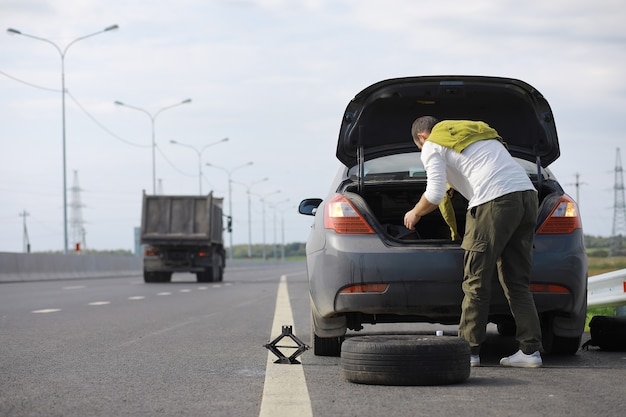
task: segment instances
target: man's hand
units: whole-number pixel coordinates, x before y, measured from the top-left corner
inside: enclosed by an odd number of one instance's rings
[[[413,230],[416,224],[419,222],[423,215],[426,215],[434,210],[439,206],[429,202],[423,195],[422,196],[414,208],[407,212],[404,217],[404,226],[411,230]]]
[[[409,229],[414,230],[416,224],[420,221],[421,217],[421,216],[417,215],[416,212],[416,208],[414,208],[406,213],[404,217],[404,226],[408,228]]]

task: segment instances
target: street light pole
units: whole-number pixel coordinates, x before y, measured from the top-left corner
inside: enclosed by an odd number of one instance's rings
[[[102,30],[83,36],[77,38],[73,40],[62,49],[55,43],[48,39],[24,33],[18,30],[11,28],[7,28],[7,33],[11,35],[19,35],[48,43],[54,47],[59,53],[61,58],[62,110],[62,150],[63,172],[63,214],[64,236],[64,246],[63,248],[64,254],[68,254],[68,241],[67,218],[67,185],[66,162],[66,126],[65,103],[65,96],[66,92],[65,83],[65,64],[64,62],[66,53],[70,46],[81,40],[106,32],[118,29],[119,25],[111,25]]]
[[[274,260],[277,260],[277,228],[276,230],[277,222],[277,215],[278,205],[285,203],[289,201],[289,199],[286,199],[281,201],[273,203],[270,207],[273,208],[274,212],[273,226],[274,236],[273,252]]]
[[[137,110],[145,114],[149,117],[151,121],[152,147],[152,170],[153,194],[156,195],[156,174],[155,151],[156,147],[155,136],[155,122],[156,118],[159,114],[165,110],[185,104],[189,103],[192,101],[190,98],[182,101],[178,103],[164,107],[159,110],[153,114],[142,108],[126,104],[120,101],[115,101],[114,103],[119,106],[122,106]]]
[[[251,231],[251,194],[250,190],[252,186],[269,180],[266,176],[264,179],[248,184],[238,183],[245,186],[247,191],[248,215],[248,259],[252,259],[252,254]]]
[[[244,167],[252,165],[254,163],[251,161],[247,163],[230,169],[229,169],[209,163],[206,163],[207,166],[213,167],[221,170],[227,173],[228,181],[228,190],[229,212],[229,216],[232,222],[232,181],[231,176],[234,171]],[[232,227],[229,233],[229,240],[230,248],[229,259],[232,260],[234,248],[233,244]]]
[[[198,157],[198,169],[199,175],[198,173],[199,181],[199,195],[202,195],[202,165],[201,160],[202,154],[207,148],[220,143],[228,141],[230,139],[227,137],[216,142],[210,143],[199,149],[191,145],[179,142],[174,140],[170,140],[170,143],[175,144],[189,148],[193,150],[197,153]]]
[[[275,190],[277,191],[272,192],[262,195],[259,196],[262,203],[262,216],[263,220],[262,224],[263,236],[263,244],[262,246],[263,260],[266,260],[266,232],[265,211],[265,199],[269,196],[278,193],[280,193],[280,190]]]

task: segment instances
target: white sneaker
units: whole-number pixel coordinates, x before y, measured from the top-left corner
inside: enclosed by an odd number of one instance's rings
[[[473,367],[479,367],[480,365],[480,359],[479,355],[470,355],[470,366]]]
[[[499,365],[511,367],[526,368],[537,368],[542,366],[542,359],[539,350],[529,355],[525,354],[519,349],[516,353],[508,357],[502,358]]]

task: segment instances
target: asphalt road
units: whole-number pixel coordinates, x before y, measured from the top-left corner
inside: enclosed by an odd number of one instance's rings
[[[263,346],[277,335],[276,324],[292,325],[295,336],[310,345],[308,294],[304,262],[240,263],[227,267],[223,283],[197,284],[193,275],[178,274],[170,284],[146,284],[138,277],[0,284],[0,416],[229,416],[292,415],[293,407],[302,407],[314,416],[622,416],[626,407],[626,353],[603,352],[593,348],[570,357],[544,357],[544,368],[531,370],[502,368],[497,365],[499,358],[514,351],[513,341],[491,332],[482,356],[484,367],[472,369],[470,379],[458,385],[414,387],[359,385],[342,379],[339,358],[317,357],[309,350],[299,357],[303,365],[273,364],[274,356]],[[360,335],[375,332],[421,334],[443,329],[448,336],[455,334],[454,326],[422,325],[379,325],[367,327]],[[287,296],[281,298],[281,287]]]

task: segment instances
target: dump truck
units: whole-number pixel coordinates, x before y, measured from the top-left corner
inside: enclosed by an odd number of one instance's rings
[[[225,265],[225,253],[223,235],[223,198],[214,197],[212,193],[205,196],[157,195],[147,195],[144,190],[143,197],[140,242],[143,246],[143,273],[145,283],[170,282],[173,273],[178,272],[195,273],[198,282],[222,282]]]

